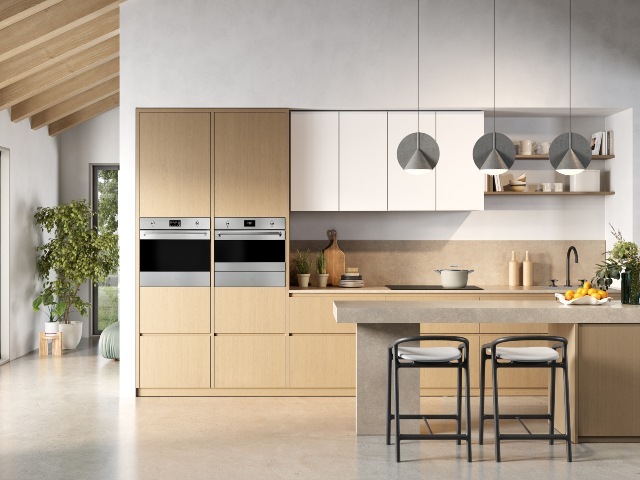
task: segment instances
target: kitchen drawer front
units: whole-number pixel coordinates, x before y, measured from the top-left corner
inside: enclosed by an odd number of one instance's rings
[[[544,323],[529,324],[509,323],[479,323],[479,332],[482,334],[502,334],[506,335],[515,334],[548,334],[548,324]]]
[[[214,382],[215,388],[282,388],[286,387],[285,340],[285,335],[220,335],[215,337],[214,356],[215,371]]]
[[[457,389],[457,369],[430,369],[420,369],[420,386],[428,396],[429,390],[431,388],[443,389],[441,388],[453,389]],[[469,339],[469,366],[470,382],[471,388],[479,388],[479,366],[478,362],[479,354],[479,339],[478,335],[470,335],[465,337]],[[457,347],[458,342],[436,341],[430,341],[428,342],[421,342],[421,347],[450,346]],[[465,383],[464,372],[462,378],[464,390]]]
[[[289,310],[290,314],[289,323],[289,331],[292,333],[356,333],[356,324],[338,324],[333,315],[333,301],[378,301],[385,300],[383,296],[366,295],[358,296],[344,295],[327,296],[325,295],[303,296],[297,296],[289,298]]]
[[[356,388],[356,340],[355,335],[294,335],[289,337],[290,358],[289,363],[290,388]]]
[[[140,388],[210,388],[210,347],[211,337],[207,335],[142,335],[140,339]]]
[[[211,320],[210,315],[210,297],[211,289],[207,287],[140,287],[140,332],[144,334],[149,333],[210,333]]]
[[[214,303],[215,307],[214,326],[215,333],[285,333],[286,317],[287,291],[285,287],[216,287],[214,291]]]
[[[498,385],[500,390],[512,388],[517,389],[548,389],[550,378],[550,369],[526,368],[510,369],[504,368],[498,370]],[[514,347],[543,346],[551,345],[547,342],[525,341],[520,342],[500,344],[501,346]],[[480,347],[500,337],[500,335],[479,335]],[[486,365],[486,388],[492,387],[492,382],[491,363],[489,359]],[[478,353],[477,359],[478,363],[480,357]]]

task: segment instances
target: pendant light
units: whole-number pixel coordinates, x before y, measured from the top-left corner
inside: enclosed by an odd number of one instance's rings
[[[417,0],[417,34],[418,42],[417,55],[418,59],[417,66],[418,70],[417,75],[417,132],[407,135],[400,143],[397,149],[397,156],[398,162],[405,172],[415,175],[423,175],[435,168],[439,159],[440,154],[439,147],[434,138],[427,134],[420,132],[420,0]]]
[[[515,159],[515,148],[512,142],[506,135],[496,132],[495,124],[496,106],[496,23],[495,0],[493,3],[493,110],[493,131],[480,137],[474,146],[473,153],[473,158],[476,165],[480,171],[488,175],[498,175],[507,172],[513,164]]]
[[[572,54],[572,0],[569,0],[569,90],[569,132],[560,135],[554,139],[549,148],[549,158],[551,165],[555,168],[557,172],[566,175],[574,175],[580,173],[586,169],[591,161],[592,153],[589,141],[581,135],[572,132]]]

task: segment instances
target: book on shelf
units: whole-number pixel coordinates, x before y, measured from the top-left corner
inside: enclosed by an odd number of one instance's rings
[[[602,131],[594,133],[591,138],[591,145],[592,155],[613,155],[613,130],[607,131]]]

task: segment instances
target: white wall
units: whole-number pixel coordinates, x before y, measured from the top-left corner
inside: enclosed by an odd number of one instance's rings
[[[264,0],[190,0],[179,2],[168,0],[129,0],[121,5],[120,201],[121,265],[120,320],[122,324],[121,347],[121,385],[123,395],[134,395],[135,313],[134,309],[135,233],[135,107],[289,107],[307,109],[412,109],[416,104],[416,3],[393,0]],[[493,101],[492,0],[421,0],[421,107],[425,109],[469,108],[486,109]],[[563,108],[568,106],[568,3],[555,0],[498,0],[497,5],[497,106],[501,108]],[[606,4],[606,21],[602,21],[603,2],[596,0],[574,0],[573,77],[573,107],[634,107],[634,139],[640,138],[639,115],[640,37],[636,34],[640,16],[640,4],[633,0],[617,0]],[[481,234],[497,226],[505,231],[498,211],[492,217],[452,213],[437,220],[446,235],[461,228]],[[552,223],[556,229],[575,228],[574,235],[602,238],[603,233],[577,224],[565,226],[564,199],[548,218],[541,212],[523,221],[540,222],[540,230]],[[633,198],[634,211],[640,212],[640,199]],[[640,174],[633,179],[640,188]],[[633,147],[637,157],[639,141]],[[633,227],[640,233],[639,221]],[[435,217],[425,219],[435,224]]]
[[[52,206],[58,203],[59,140],[55,138],[49,137],[46,129],[32,131],[28,121],[16,123],[10,121],[9,110],[0,112],[0,147],[9,151],[10,188],[9,197],[10,230],[9,299],[10,359],[15,359],[37,348],[38,341],[37,332],[43,330],[44,316],[32,311],[31,304],[38,291],[35,247],[40,243],[42,236],[34,223],[33,216],[38,206]],[[7,156],[3,153],[3,162]]]
[[[86,199],[91,203],[91,164],[119,164],[119,109],[115,108],[105,113],[62,133],[60,143],[61,160],[60,167],[60,202],[65,203],[73,200]],[[83,320],[83,338],[91,335],[91,311],[87,317],[81,317],[75,309],[71,314],[71,320]],[[89,302],[90,296],[90,287],[86,284],[81,287],[79,295]]]

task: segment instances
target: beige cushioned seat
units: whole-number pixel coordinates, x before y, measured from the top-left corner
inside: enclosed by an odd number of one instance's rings
[[[462,358],[461,357],[461,352],[458,348],[450,347],[398,347],[398,357],[401,359],[417,362],[448,362]]]
[[[558,352],[552,348],[546,347],[496,347],[496,356],[501,359],[517,362],[547,362],[557,360],[560,356]],[[487,352],[490,356],[490,349],[487,349]]]

